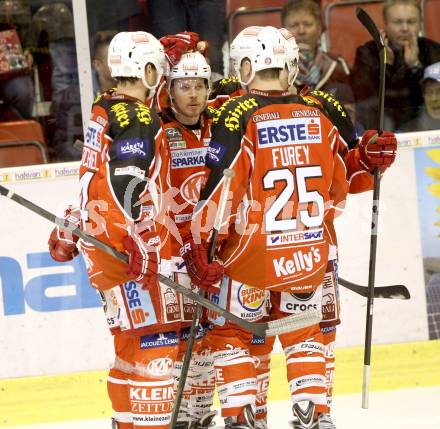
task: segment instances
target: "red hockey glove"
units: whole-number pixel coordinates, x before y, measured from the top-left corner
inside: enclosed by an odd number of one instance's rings
[[[199,41],[199,36],[197,33],[185,31],[174,35],[168,35],[161,38],[160,39],[161,44],[164,46],[165,54],[170,65],[173,66],[179,62],[182,55],[190,51],[194,51],[197,49],[197,45]]]
[[[143,283],[143,288],[147,289],[156,284],[157,280],[159,257],[159,251],[160,237],[155,231],[146,231],[144,233],[129,235],[123,239],[123,244],[129,256],[128,269],[127,274],[131,276],[136,276],[135,280]]]
[[[213,285],[220,281],[224,272],[223,266],[216,261],[209,263],[208,260],[208,245],[204,240],[200,244],[196,244],[191,236],[186,236],[183,241],[184,243],[180,250],[180,253],[185,262],[188,274],[190,276],[192,283],[208,292],[219,293],[219,287]]]
[[[360,156],[360,160],[365,169],[371,173],[373,172],[375,167],[379,167],[382,174],[394,161],[396,156],[397,142],[395,134],[389,131],[383,131],[379,137],[377,131],[373,130],[365,131],[359,144]]]
[[[76,244],[78,240],[78,236],[74,235],[70,231],[61,229],[58,225],[51,232],[48,243],[51,256],[55,261],[62,262],[66,262],[71,260],[79,254]],[[80,225],[80,210],[69,205],[64,214],[64,218],[77,227]]]

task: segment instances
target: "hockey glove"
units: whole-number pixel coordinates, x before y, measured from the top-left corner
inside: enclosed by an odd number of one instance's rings
[[[366,130],[364,133],[359,144],[360,156],[360,161],[364,168],[371,173],[374,171],[375,167],[378,167],[382,174],[394,161],[396,156],[397,142],[395,134],[389,131],[383,131],[380,137],[376,130]]]
[[[214,284],[219,282],[223,276],[224,270],[222,265],[215,261],[210,263],[208,261],[208,244],[202,240],[201,244],[196,244],[191,236],[186,236],[183,241],[184,243],[180,250],[180,253],[185,262],[188,274],[190,277],[193,284],[208,292],[217,293],[219,292],[219,286]]]
[[[188,52],[197,50],[197,45],[199,41],[199,36],[197,33],[185,31],[174,35],[168,35],[160,38],[160,42],[164,47],[166,57],[170,66],[175,66],[179,62],[182,55]]]
[[[156,284],[157,280],[158,266],[159,261],[160,237],[155,231],[146,231],[140,234],[134,234],[126,236],[123,240],[123,244],[129,256],[128,269],[127,274],[130,276],[134,276],[137,282],[143,282],[143,289],[148,289]]]
[[[79,254],[76,244],[78,240],[78,236],[74,235],[69,231],[56,226],[51,232],[48,243],[51,256],[55,261],[62,262],[68,262]],[[77,227],[80,225],[80,210],[69,205],[64,214],[64,219],[65,219]]]

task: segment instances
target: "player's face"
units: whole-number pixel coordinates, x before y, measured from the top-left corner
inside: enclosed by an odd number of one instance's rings
[[[426,110],[431,117],[435,119],[440,120],[440,82],[432,80],[427,80],[423,86],[423,94],[425,101]]]
[[[402,45],[415,39],[420,30],[420,19],[417,7],[405,4],[395,4],[387,10],[385,26],[385,31],[387,36],[391,43],[398,45]]]
[[[320,24],[308,10],[300,10],[290,14],[285,19],[285,28],[293,34],[297,43],[309,45],[307,46],[313,50],[317,47],[321,32],[321,28]]]
[[[198,118],[205,108],[208,94],[208,90],[205,79],[199,78],[181,78],[173,80],[170,92],[175,108],[182,114],[188,117],[193,118],[197,117]]]

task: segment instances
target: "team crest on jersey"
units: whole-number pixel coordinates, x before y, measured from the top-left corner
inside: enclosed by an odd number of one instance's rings
[[[181,190],[181,194],[185,201],[193,205],[195,205],[199,199],[200,193],[202,186],[206,183],[206,178],[203,172],[197,172],[188,177],[182,184],[180,190]]]
[[[238,294],[238,299],[243,308],[251,312],[255,312],[261,309],[265,302],[266,295],[266,291],[249,286],[243,283],[238,289],[237,296]]]

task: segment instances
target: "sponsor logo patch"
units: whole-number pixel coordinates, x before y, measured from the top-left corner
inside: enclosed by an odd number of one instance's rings
[[[207,149],[206,157],[206,161],[217,166],[219,165],[223,158],[225,153],[226,153],[226,147],[214,141],[211,141],[208,148]]]
[[[145,177],[145,170],[143,170],[136,166],[128,166],[126,167],[120,168],[116,168],[115,171],[115,176],[119,176],[126,175],[133,176],[143,180]]]
[[[124,159],[134,157],[142,158],[143,159],[147,159],[148,157],[147,155],[149,151],[150,142],[148,140],[130,139],[131,140],[126,140],[118,143],[117,148],[117,157],[120,159]]]
[[[311,242],[315,241],[322,240],[323,236],[323,230],[321,227],[320,229],[289,233],[275,234],[271,234],[266,237],[266,243],[268,247],[282,246],[282,245],[298,243]]]
[[[239,288],[237,293],[239,301],[243,308],[249,311],[253,312],[257,311],[264,305],[266,296],[266,291],[248,286],[249,285],[242,284]]]
[[[174,169],[192,167],[205,166],[205,157],[207,148],[195,148],[197,149],[177,150],[171,152],[171,162],[172,160],[171,168]]]
[[[174,142],[180,142],[184,140],[181,131],[177,128],[166,128],[165,131],[167,139],[169,143]]]
[[[257,122],[258,144],[260,148],[270,148],[295,144],[317,144],[322,143],[321,128],[321,123],[320,118],[305,117],[303,118],[292,118],[280,120],[269,121],[258,123]]]
[[[95,150],[99,152],[101,149],[101,140],[102,136],[103,126],[98,123],[94,121],[90,121],[85,137],[84,146]]]
[[[169,346],[178,345],[178,337],[176,333],[172,332],[156,334],[141,336],[140,339],[140,349],[144,349]]]

